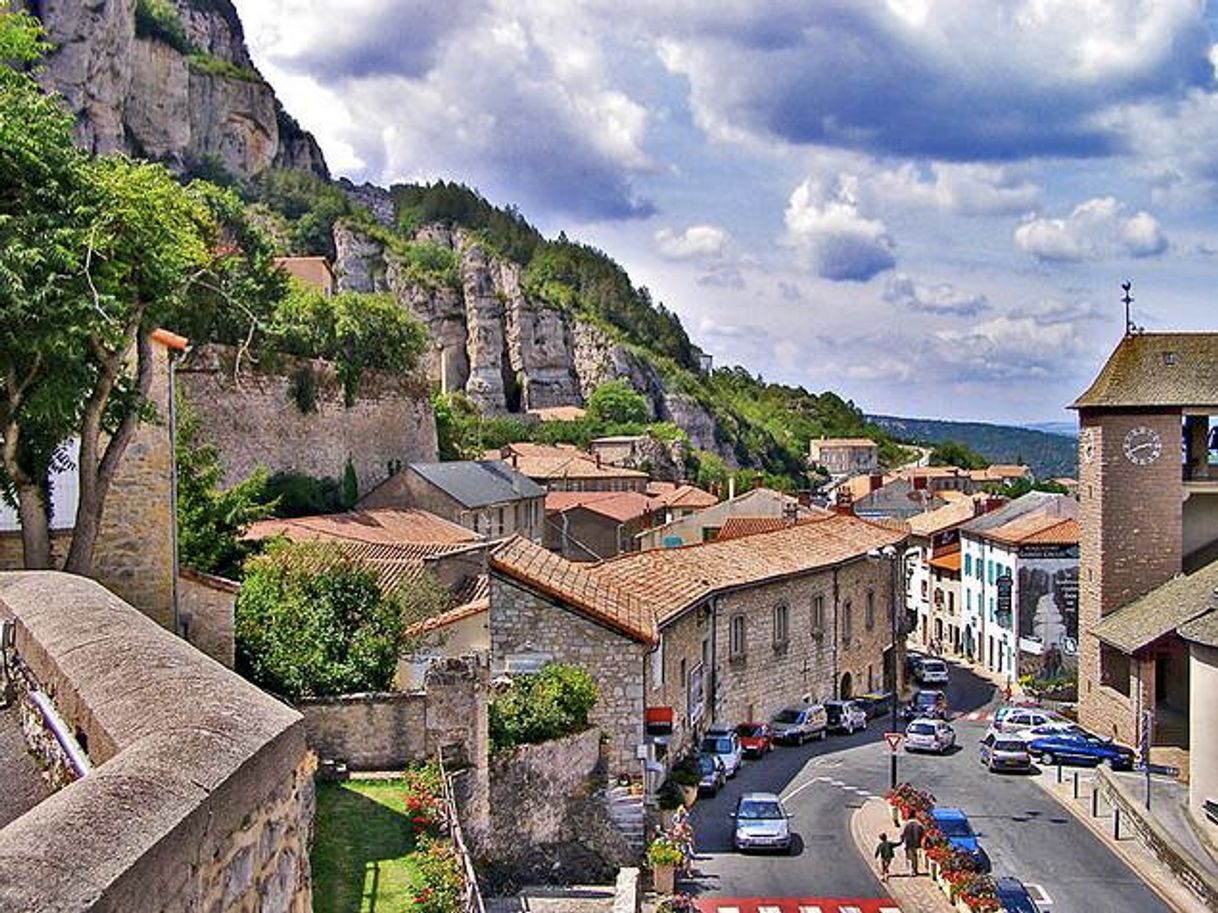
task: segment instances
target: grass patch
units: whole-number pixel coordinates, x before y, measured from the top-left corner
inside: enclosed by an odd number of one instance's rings
[[[339,784],[319,783],[317,789],[314,845],[311,854],[313,885],[313,909],[319,913],[397,913],[411,908],[419,870],[411,853],[415,845],[404,807],[404,785],[402,779],[349,781]]]

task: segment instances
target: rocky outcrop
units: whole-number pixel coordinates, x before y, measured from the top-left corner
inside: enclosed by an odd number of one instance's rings
[[[205,4],[183,0],[169,0],[176,13],[175,38],[137,23],[137,0],[30,0],[25,5],[40,18],[54,47],[39,78],[48,89],[61,93],[76,116],[77,141],[85,148],[102,154],[119,151],[161,161],[178,171],[202,164],[220,165],[237,176],[250,176],[270,167],[299,167],[328,177],[324,158],[314,139],[282,111],[270,86],[259,76],[246,48],[239,18],[230,0],[213,0]]]

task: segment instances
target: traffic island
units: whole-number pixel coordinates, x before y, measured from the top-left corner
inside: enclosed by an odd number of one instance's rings
[[[962,913],[934,883],[923,868],[921,875],[915,876],[908,871],[903,854],[899,850],[887,882],[880,883],[878,865],[874,852],[881,833],[887,834],[890,839],[896,839],[900,830],[893,826],[890,803],[878,798],[866,800],[851,818],[851,833],[857,850],[874,870],[878,885],[895,901],[903,913]]]

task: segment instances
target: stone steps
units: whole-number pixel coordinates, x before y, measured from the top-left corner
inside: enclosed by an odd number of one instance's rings
[[[627,787],[610,787],[605,794],[605,802],[611,820],[632,848],[642,852],[645,842],[645,813],[643,797],[638,795],[632,795]]]

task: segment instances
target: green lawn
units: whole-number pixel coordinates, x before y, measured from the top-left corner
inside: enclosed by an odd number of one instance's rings
[[[402,780],[350,780],[341,784],[321,783],[317,787],[316,832],[311,858],[314,910],[318,913],[399,913],[410,908],[416,871],[410,854],[414,848],[409,822],[404,813]]]

